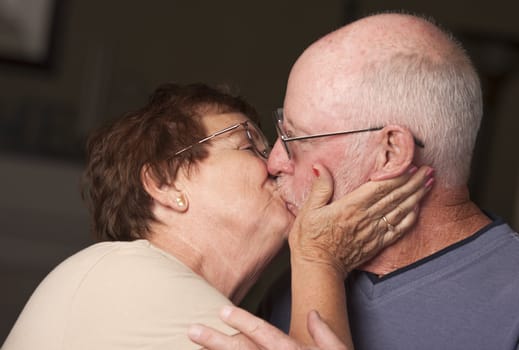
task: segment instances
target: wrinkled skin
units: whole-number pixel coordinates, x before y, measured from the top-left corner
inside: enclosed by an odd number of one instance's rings
[[[432,184],[429,180],[433,169],[424,166],[418,170],[413,166],[407,173],[396,178],[387,180],[367,183],[333,203],[327,204],[331,195],[331,177],[325,169],[320,169],[321,178],[314,182],[311,195],[299,213],[289,234],[289,242],[293,259],[301,259],[316,263],[331,264],[345,276],[353,269],[375,256],[381,249],[394,242],[412,227],[418,216],[418,203],[429,190]],[[382,219],[383,215],[390,222],[391,227]]]

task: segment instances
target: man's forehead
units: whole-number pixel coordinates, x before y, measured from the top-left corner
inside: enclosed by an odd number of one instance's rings
[[[355,100],[353,97],[354,93],[358,87],[355,83],[355,78],[347,73],[348,77],[337,77],[327,78],[323,76],[304,79],[306,74],[302,73],[298,78],[297,74],[288,84],[284,103],[284,114],[287,124],[296,127],[322,130],[323,124],[336,127],[343,127],[347,125],[347,118],[349,118],[349,112],[355,109]]]
[[[309,131],[313,130],[318,127],[320,122],[319,114],[312,110],[303,108],[291,108],[288,106],[283,109],[284,124],[286,128],[293,130],[304,131]]]

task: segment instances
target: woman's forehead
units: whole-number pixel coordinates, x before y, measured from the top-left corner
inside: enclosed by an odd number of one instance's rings
[[[212,114],[204,115],[201,120],[201,121],[207,132],[209,134],[216,132],[230,126],[249,120],[246,116],[241,113],[230,113]]]

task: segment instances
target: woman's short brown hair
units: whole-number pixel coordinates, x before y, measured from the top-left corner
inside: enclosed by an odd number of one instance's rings
[[[213,88],[203,84],[180,85],[169,83],[157,88],[144,107],[135,112],[126,114],[111,124],[93,133],[87,141],[87,163],[82,179],[82,196],[90,210],[94,236],[99,240],[115,240],[128,241],[147,237],[150,222],[156,220],[151,210],[152,200],[143,187],[141,180],[141,169],[147,165],[160,184],[166,183],[175,178],[176,173],[180,167],[190,167],[207,155],[205,144],[175,156],[175,152],[196,142],[207,134],[199,119],[202,115],[234,112],[243,114],[253,121],[258,121],[257,111],[244,100],[221,89]]]

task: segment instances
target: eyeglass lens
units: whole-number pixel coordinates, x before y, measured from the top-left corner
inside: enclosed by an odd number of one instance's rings
[[[288,143],[284,140],[287,136],[283,128],[283,119],[284,117],[282,108],[278,108],[274,113],[274,122],[278,136],[281,142],[282,143],[287,154],[289,159],[291,158],[291,154]]]
[[[257,127],[249,122],[244,125],[246,130],[247,136],[260,156],[267,158],[270,150],[269,145],[267,140],[262,133],[258,131]]]

